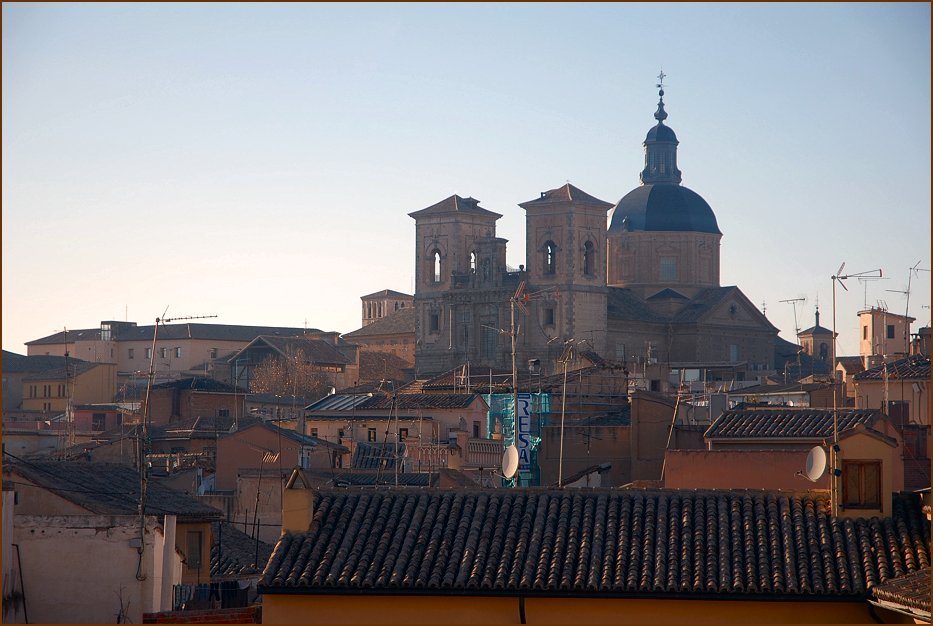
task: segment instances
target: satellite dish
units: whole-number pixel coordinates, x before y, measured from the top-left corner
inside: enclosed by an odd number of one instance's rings
[[[509,446],[504,451],[501,466],[502,472],[505,478],[510,479],[514,477],[518,469],[519,460],[518,451],[514,444]]]
[[[810,481],[815,482],[821,478],[825,472],[827,467],[827,458],[825,450],[820,446],[815,446],[809,451],[806,462],[805,471],[805,475]]]

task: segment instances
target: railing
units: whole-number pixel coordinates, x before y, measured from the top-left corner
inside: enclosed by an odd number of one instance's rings
[[[173,586],[173,610],[200,610],[212,608],[239,608],[249,606],[249,588],[240,589],[238,581],[230,581],[196,584],[179,584]]]

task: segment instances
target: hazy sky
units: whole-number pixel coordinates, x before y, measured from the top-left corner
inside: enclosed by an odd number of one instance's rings
[[[501,213],[497,234],[507,239],[509,265],[524,263],[524,211],[516,205],[568,181],[613,204],[638,184],[645,134],[654,123],[659,68],[665,71],[667,122],[677,133],[683,182],[711,203],[723,234],[721,284],[738,286],[791,341],[794,333],[793,298],[808,298],[797,310],[800,328],[810,327],[818,298],[824,326],[832,327],[831,276],[844,260],[847,273],[880,268],[891,279],[862,283],[853,278],[836,300],[841,354],[857,354],[856,311],[883,299],[894,312],[904,313],[906,288],[910,266],[930,267],[931,197],[930,4],[543,4],[359,5],[345,4],[2,4],[2,348],[25,353],[24,343],[67,328],[90,328],[109,318],[151,324],[157,316],[217,314],[217,323],[295,326],[349,332],[361,326],[360,296],[385,288],[412,293],[414,221],[406,215],[455,194],[479,198],[486,209]],[[910,311],[922,325],[930,322],[930,273],[922,272],[911,283]]]

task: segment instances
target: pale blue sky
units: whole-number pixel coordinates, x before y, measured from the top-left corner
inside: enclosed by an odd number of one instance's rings
[[[412,293],[414,222],[406,215],[454,194],[479,198],[483,207],[503,214],[497,233],[509,240],[508,263],[524,263],[524,212],[516,205],[568,181],[613,204],[638,184],[644,136],[654,122],[656,74],[665,69],[667,123],[677,131],[683,183],[711,203],[722,231],[722,284],[737,284],[789,340],[794,338],[793,309],[779,300],[807,297],[798,314],[800,328],[810,326],[818,297],[824,326],[831,327],[831,276],[843,260],[852,273],[881,267],[889,280],[867,283],[867,301],[903,314],[906,288],[909,266],[930,267],[930,4],[544,4],[362,5],[2,4],[2,174],[3,348],[24,353],[24,342],[68,328],[95,327],[103,319],[125,319],[148,325],[169,306],[169,316],[216,314],[218,323],[304,326],[348,332],[361,325],[359,296],[386,288]],[[851,278],[848,293],[836,292],[841,354],[857,354],[855,313],[865,304],[865,285]],[[930,320],[930,273],[921,273],[911,284],[910,312],[924,325]]]

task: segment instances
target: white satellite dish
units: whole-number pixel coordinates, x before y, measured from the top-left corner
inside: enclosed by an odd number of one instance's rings
[[[519,458],[517,447],[514,444],[507,447],[504,451],[501,464],[502,473],[505,478],[510,479],[514,477],[518,470]]]
[[[809,451],[806,462],[805,471],[805,475],[810,481],[815,482],[821,478],[826,471],[827,465],[827,456],[825,450],[820,446],[815,446]]]

